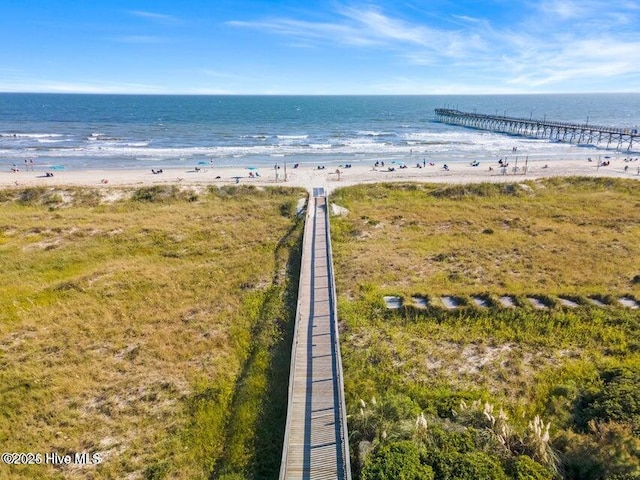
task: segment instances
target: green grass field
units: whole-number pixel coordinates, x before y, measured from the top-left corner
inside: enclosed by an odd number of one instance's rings
[[[504,478],[640,478],[640,312],[618,304],[620,296],[640,300],[640,182],[603,179],[552,179],[515,185],[485,184],[462,186],[440,186],[415,184],[358,186],[337,190],[331,200],[348,211],[348,215],[332,218],[333,249],[339,299],[339,314],[345,331],[341,336],[353,462],[362,478]],[[388,311],[382,299],[386,294],[401,297],[406,306]],[[453,311],[444,307],[439,297],[454,296],[461,306]],[[517,308],[501,308],[498,297],[512,295]],[[414,295],[429,300],[426,309],[411,305]],[[575,308],[563,307],[558,297],[569,297],[579,305]],[[549,308],[535,309],[527,297],[540,298]],[[489,308],[475,306],[472,298],[480,295],[486,300]],[[588,298],[597,297],[607,306],[595,307]],[[530,459],[545,469],[534,474]],[[396,464],[416,466],[404,471],[394,469]]]
[[[0,297],[0,440],[6,452],[100,452],[103,461],[97,466],[0,466],[0,478],[223,478],[275,478],[278,472],[286,404],[288,367],[302,226],[296,215],[296,203],[305,192],[289,189],[213,188],[196,191],[167,186],[134,190],[48,189],[7,190],[0,192],[0,259],[3,281]]]
[[[355,476],[363,479],[395,478],[640,479],[640,311],[622,307],[619,297],[640,301],[640,182],[565,178],[518,184],[439,185],[407,184],[355,186],[336,191],[331,201],[347,209],[348,215],[331,219],[351,449]],[[136,189],[7,189],[0,192],[0,263],[3,279],[0,301],[0,441],[7,452],[101,453],[102,463],[89,466],[0,466],[0,478],[191,478],[252,479],[277,478],[282,444],[302,228],[295,206],[303,191],[273,188],[184,188],[161,186]],[[401,296],[406,306],[394,311],[385,308],[383,295]],[[442,296],[455,296],[461,307],[449,311],[440,301]],[[498,298],[512,295],[517,308],[501,308]],[[416,295],[429,301],[426,309],[410,305]],[[549,308],[535,309],[527,297],[539,298]],[[575,300],[577,308],[563,307],[560,296]],[[488,301],[486,309],[473,304],[478,295]],[[600,299],[606,306],[594,307],[591,297]]]

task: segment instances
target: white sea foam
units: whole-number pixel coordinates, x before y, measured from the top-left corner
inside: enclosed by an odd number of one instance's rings
[[[63,134],[43,133],[0,133],[0,138],[31,138],[35,139],[52,138],[63,137]]]
[[[361,135],[374,137],[385,136],[392,136],[396,135],[392,132],[376,131],[358,131],[358,134]]]
[[[524,140],[492,135],[475,141],[462,137],[456,143],[453,138],[443,139],[437,143],[408,143],[372,142],[362,138],[347,140],[338,144],[324,143],[277,145],[254,145],[179,147],[149,147],[148,142],[89,142],[85,145],[68,148],[38,148],[39,155],[51,157],[91,157],[106,158],[110,157],[137,158],[173,158],[201,156],[222,156],[231,157],[235,156],[306,155],[320,154],[324,152],[339,155],[402,155],[451,156],[472,154],[487,156],[511,155],[513,146],[517,144],[521,155],[537,152],[547,153],[556,152],[565,152],[570,148],[579,148],[568,144],[552,144],[542,140]],[[18,157],[35,148],[2,149],[3,156]]]

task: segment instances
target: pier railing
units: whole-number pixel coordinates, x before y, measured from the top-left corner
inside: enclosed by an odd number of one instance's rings
[[[630,151],[640,140],[640,131],[636,128],[626,128],[607,126],[585,123],[574,123],[540,119],[483,114],[474,112],[466,112],[455,109],[441,108],[435,110],[437,120],[443,123],[455,124],[467,127],[519,135],[536,138],[544,138],[557,141],[589,145],[593,145]]]

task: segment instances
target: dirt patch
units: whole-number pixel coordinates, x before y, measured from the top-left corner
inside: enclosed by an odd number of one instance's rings
[[[508,353],[512,351],[513,346],[509,344],[493,347],[472,344],[472,345],[465,346],[460,355],[461,365],[458,366],[458,373],[476,374],[487,365],[495,363],[497,359],[503,357]]]

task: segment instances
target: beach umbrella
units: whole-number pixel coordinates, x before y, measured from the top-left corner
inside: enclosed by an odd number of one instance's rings
[[[207,165],[208,162],[203,161],[199,161],[198,164],[199,165]]]
[[[251,167],[247,167],[248,170],[257,170],[257,167],[249,166]]]

